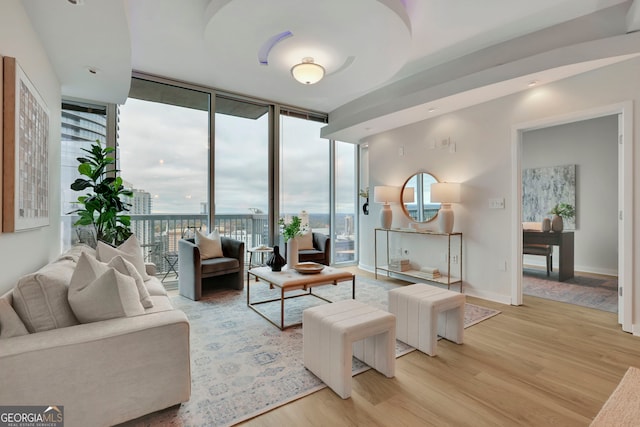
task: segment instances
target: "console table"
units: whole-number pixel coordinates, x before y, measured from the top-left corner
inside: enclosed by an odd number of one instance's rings
[[[396,274],[446,285],[448,290],[453,284],[459,284],[461,293],[463,292],[462,269],[462,233],[443,233],[431,231],[411,231],[407,229],[393,229],[375,228],[374,233],[374,265],[376,279],[379,270],[386,272],[389,277],[391,273]],[[439,256],[433,256],[429,259],[422,256],[411,259],[411,266],[409,270],[402,271],[392,268],[390,264],[390,234],[400,237],[412,235],[425,240],[425,245],[439,245],[443,247],[442,251],[436,250],[438,254],[446,254],[445,261],[439,261]],[[440,277],[435,278],[415,267],[424,263],[440,268]],[[386,255],[384,261],[378,258],[378,234],[382,234],[386,242]],[[452,249],[452,241],[454,241],[454,245]]]
[[[525,230],[523,233],[523,244],[534,244],[553,245],[559,247],[559,281],[564,281],[574,277],[574,234],[572,231],[554,232],[548,232]]]

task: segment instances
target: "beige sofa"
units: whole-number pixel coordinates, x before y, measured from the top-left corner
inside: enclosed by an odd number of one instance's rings
[[[154,275],[154,266],[148,266],[147,271],[151,277],[145,283],[154,306],[144,310],[144,314],[80,324],[74,315],[67,300],[66,290],[81,252],[96,252],[88,247],[75,247],[32,275],[24,276],[12,291],[0,297],[0,405],[63,405],[65,426],[109,426],[187,401],[190,396],[190,372],[189,323],[184,313],[173,308],[160,281]],[[24,328],[16,320],[16,314],[24,324]]]

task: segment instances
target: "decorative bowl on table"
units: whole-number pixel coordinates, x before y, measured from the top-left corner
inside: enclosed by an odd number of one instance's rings
[[[294,268],[297,272],[304,274],[313,274],[321,272],[325,266],[314,262],[303,262],[295,265]]]

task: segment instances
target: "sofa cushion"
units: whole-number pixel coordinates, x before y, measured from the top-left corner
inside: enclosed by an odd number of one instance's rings
[[[200,231],[196,230],[195,233],[195,243],[198,247],[200,252],[201,259],[205,259],[218,258],[223,257],[222,247],[219,232],[215,230],[207,236],[203,235]]]
[[[298,245],[298,250],[313,250],[315,249],[313,243],[313,233],[310,231],[308,231],[304,233],[297,237]]]
[[[239,270],[239,259],[234,258],[221,257],[223,258],[217,258],[202,260],[201,264],[202,274],[205,276],[209,276],[213,275],[224,274],[228,272],[233,272]]]
[[[75,325],[79,324],[67,300],[68,288],[76,263],[70,260],[61,260],[46,265],[36,272],[23,276],[13,290],[13,307],[29,332],[38,332]]]
[[[96,250],[96,256],[97,260],[107,263],[116,256],[120,255],[125,259],[133,264],[138,272],[145,281],[151,278],[147,275],[142,250],[135,235],[131,235],[126,241],[116,248],[113,247],[103,242],[99,241]]]
[[[87,323],[121,317],[129,317],[144,314],[144,308],[141,303],[137,287],[134,279],[101,262],[83,253],[79,259],[69,285],[69,302],[76,316],[81,323]]]
[[[8,298],[2,297],[4,298],[0,298],[0,339],[10,338],[16,336],[26,335],[29,333],[24,324],[14,310]]]
[[[134,279],[140,297],[140,301],[144,308],[151,308],[153,305],[149,292],[141,276],[133,264],[125,259],[121,256],[115,256],[107,265],[117,270],[117,271]]]

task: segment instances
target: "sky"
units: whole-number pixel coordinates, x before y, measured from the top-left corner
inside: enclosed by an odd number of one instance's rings
[[[152,195],[152,213],[201,213],[201,203],[207,201],[208,147],[208,112],[129,98],[120,108],[119,137],[121,176],[135,188],[147,191]],[[267,213],[268,157],[267,149],[268,125],[267,114],[256,120],[216,114],[216,145],[215,162],[216,214],[248,214],[254,207]],[[295,213],[305,210],[310,213],[329,213],[329,140],[319,138],[321,123],[287,117],[282,117],[281,189],[282,213]],[[339,144],[338,154],[345,155],[351,152],[348,161],[337,161],[340,179],[336,186],[338,211],[354,211],[354,161],[355,147],[349,144]]]

